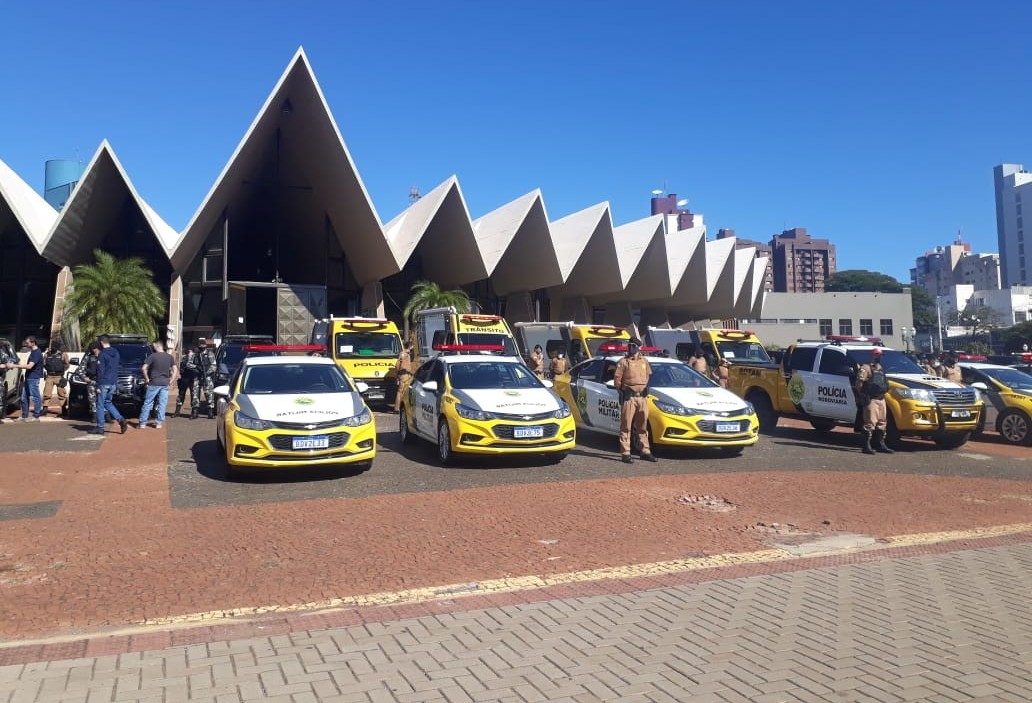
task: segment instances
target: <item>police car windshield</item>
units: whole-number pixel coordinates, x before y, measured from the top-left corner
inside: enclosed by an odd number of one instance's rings
[[[927,373],[910,358],[901,352],[893,350],[883,350],[881,363],[886,373],[909,374],[923,374]],[[872,349],[852,349],[847,352],[847,356],[856,364],[870,364],[872,357]]]
[[[507,335],[487,333],[462,333],[458,335],[460,344],[465,345],[504,345],[504,351],[499,353],[508,356],[519,356],[512,338]]]
[[[652,374],[649,380],[649,386],[656,388],[708,388],[716,385],[713,381],[709,380],[693,369],[683,364],[663,363],[655,363],[651,365]]]
[[[389,333],[375,332],[339,332],[334,335],[334,349],[336,358],[396,358],[401,352],[398,335]]]
[[[268,350],[256,351],[244,351],[244,344],[229,344],[223,343],[224,350],[222,358],[222,362],[229,370],[234,370],[245,357],[266,356],[278,356],[281,352]]]
[[[299,363],[295,364],[275,364],[251,366],[245,369],[241,392],[245,394],[260,395],[285,394],[315,394],[349,392],[353,390],[344,375],[336,365],[324,364]]]
[[[742,342],[718,341],[717,346],[722,356],[730,361],[750,361],[771,363],[771,360],[765,349],[758,342]]]
[[[542,388],[542,384],[525,365],[510,362],[485,361],[449,364],[449,374],[452,388],[461,390],[493,389]]]
[[[1003,369],[982,369],[982,372],[1006,386],[1014,390],[1027,391],[1032,391],[1032,376],[1022,371],[1012,368],[1007,368]]]
[[[140,343],[134,344],[112,344],[111,346],[119,352],[121,365],[129,367],[141,367],[151,351],[149,345]]]

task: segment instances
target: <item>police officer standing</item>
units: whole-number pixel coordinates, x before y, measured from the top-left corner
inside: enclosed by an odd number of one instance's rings
[[[177,418],[180,414],[184,402],[187,390],[191,392],[191,408],[198,407],[199,403],[198,397],[194,394],[193,387],[198,371],[198,358],[195,349],[186,349],[180,362],[179,377],[177,382],[178,392],[174,413]]]
[[[704,376],[710,377],[709,366],[700,345],[695,345],[692,356],[688,363],[689,366],[696,371]]]
[[[942,377],[946,380],[952,381],[956,383],[962,383],[962,373],[960,368],[957,364],[957,358],[955,354],[949,354],[946,358],[944,366],[942,368]]]
[[[194,376],[191,392],[191,419],[196,419],[199,415],[201,391],[208,406],[208,418],[213,420],[214,416],[215,405],[213,397],[214,377],[216,366],[214,355],[207,346],[205,338],[198,339],[195,357],[197,370]]]
[[[887,425],[887,411],[885,395],[888,391],[888,384],[884,369],[881,363],[882,349],[875,346],[872,351],[871,363],[862,365],[856,377],[856,389],[863,406],[863,430],[865,441],[862,453],[875,455],[875,449],[879,452],[891,454],[895,452],[885,444],[885,436]],[[873,433],[874,447],[872,447],[872,434]]]
[[[564,374],[568,369],[568,363],[563,352],[559,351],[550,363],[550,372],[551,378],[555,378],[556,376]]]
[[[727,359],[721,358],[713,368],[712,373],[713,380],[722,388],[728,388],[729,384],[729,369],[730,365]]]
[[[412,354],[412,342],[405,342],[403,349],[398,358],[395,365],[396,375],[397,389],[393,407],[395,412],[400,411],[401,400],[407,392],[412,380],[415,369],[415,365]]]
[[[628,342],[628,353],[617,365],[614,378],[614,384],[621,397],[621,412],[619,442],[622,461],[628,464],[633,463],[631,457],[631,435],[632,429],[638,440],[641,450],[640,456],[642,460],[653,462],[658,461],[651,452],[647,434],[648,410],[646,394],[651,373],[651,366],[640,351],[640,341],[633,339]]]
[[[540,345],[535,345],[530,357],[530,367],[533,373],[540,379],[544,379],[544,356],[542,348]]]

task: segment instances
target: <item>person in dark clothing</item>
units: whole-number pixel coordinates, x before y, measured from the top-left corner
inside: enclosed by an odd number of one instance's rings
[[[45,374],[43,351],[39,349],[35,337],[30,335],[24,342],[24,346],[29,349],[29,356],[25,363],[8,364],[8,368],[20,368],[26,370],[24,382],[21,393],[21,422],[38,422],[43,409],[40,386]],[[35,407],[35,413],[30,416],[30,398]]]
[[[117,383],[121,360],[118,350],[111,347],[109,335],[101,335],[100,340],[102,348],[99,357],[97,413],[97,427],[90,432],[97,434],[104,434],[105,413],[109,415],[119,423],[121,433],[125,433],[128,423],[115,406],[113,402],[113,397]]]
[[[163,343],[159,340],[155,340],[152,345],[154,351],[144,362],[142,369],[147,385],[145,399],[141,409],[138,428],[147,428],[152,406],[156,411],[155,426],[158,430],[162,427],[165,417],[168,399],[168,388],[176,376],[176,366],[173,356],[164,351]]]
[[[193,387],[194,381],[199,371],[199,366],[197,352],[193,349],[186,349],[183,353],[179,366],[179,378],[177,382],[178,392],[174,414],[178,418],[185,400],[186,392],[190,390],[191,396],[191,407],[196,406],[199,402],[193,394]]]
[[[99,353],[101,349],[99,342],[92,342],[89,346],[84,360],[80,366],[79,374],[81,379],[85,379],[87,385],[85,393],[90,412],[95,426],[97,423],[97,381],[99,373]]]

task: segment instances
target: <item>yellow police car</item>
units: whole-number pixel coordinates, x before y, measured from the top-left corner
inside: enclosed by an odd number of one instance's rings
[[[440,354],[423,364],[416,372],[406,395],[402,398],[398,429],[403,442],[412,442],[417,436],[436,444],[440,464],[450,464],[457,454],[499,455],[504,454],[541,454],[558,463],[574,447],[576,430],[569,406],[552,390],[549,382],[539,380],[519,357],[494,355],[504,349],[501,345],[443,345],[434,346]]]
[[[1012,367],[985,363],[961,361],[958,365],[961,369],[963,382],[979,390],[986,402],[986,410],[982,416],[978,432],[988,425],[992,425],[1006,442],[1017,445],[1032,446],[1032,376]]]
[[[353,382],[332,359],[315,356],[284,356],[245,357],[227,384],[215,389],[218,409],[216,430],[217,440],[231,473],[246,469],[272,469],[319,465],[355,464],[357,468],[369,468],[376,453],[376,430],[373,417],[361,395],[363,384]],[[284,352],[297,351],[294,347],[281,347]]]
[[[728,454],[736,455],[759,440],[759,423],[753,406],[676,359],[649,356],[652,374],[648,388],[649,417],[648,424],[650,442],[653,446],[716,447]],[[595,357],[576,366],[567,373],[555,378],[555,390],[572,407],[577,427],[617,436],[620,428],[621,404],[613,379],[621,355]],[[609,345],[602,348],[603,353],[627,350]]]

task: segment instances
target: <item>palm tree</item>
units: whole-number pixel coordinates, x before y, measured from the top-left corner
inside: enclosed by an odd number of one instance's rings
[[[153,281],[153,274],[139,258],[119,259],[96,248],[93,253],[97,263],[76,266],[73,270],[73,280],[64,305],[64,327],[78,325],[81,340],[92,340],[103,333],[143,334],[153,338],[157,321],[165,314],[166,300]]]
[[[443,290],[437,283],[426,280],[418,280],[411,287],[412,294],[405,306],[403,312],[406,319],[415,322],[415,314],[421,310],[442,307],[454,307],[457,312],[463,313],[470,312],[471,302],[468,294],[460,289]]]

